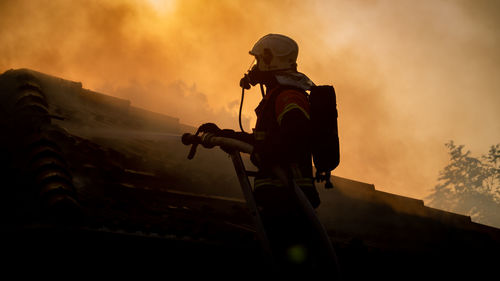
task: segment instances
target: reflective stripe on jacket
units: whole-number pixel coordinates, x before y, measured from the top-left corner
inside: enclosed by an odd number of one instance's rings
[[[292,90],[288,89],[283,91],[276,97],[275,104],[275,110],[276,120],[280,126],[281,122],[286,113],[287,113],[294,109],[297,109],[301,111],[307,119],[310,119],[310,108],[309,103],[306,96],[302,93],[296,90]]]
[[[273,178],[256,178],[254,181],[254,188],[256,189],[271,185],[277,187],[284,187],[284,185],[280,180]],[[314,186],[314,183],[312,178],[305,177],[305,178],[294,179],[298,186],[304,188],[310,188]]]

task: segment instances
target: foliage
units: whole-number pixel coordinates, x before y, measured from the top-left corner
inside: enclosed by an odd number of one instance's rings
[[[493,226],[500,227],[500,144],[491,146],[489,153],[478,158],[471,156],[470,151],[464,151],[464,145],[456,145],[451,141],[445,145],[448,149],[450,157],[450,162],[439,174],[438,183],[434,188],[432,194],[427,198],[431,206],[453,212],[471,216],[474,221]]]

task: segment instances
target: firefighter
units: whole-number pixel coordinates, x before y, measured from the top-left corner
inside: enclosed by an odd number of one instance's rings
[[[249,53],[255,57],[256,63],[248,73],[240,80],[240,85],[244,90],[261,83],[265,88],[262,101],[255,110],[257,117],[256,124],[252,134],[225,129],[221,130],[213,123],[203,124],[198,131],[213,133],[218,136],[235,138],[252,144],[255,148],[250,158],[258,169],[254,182],[254,196],[261,211],[265,226],[270,236],[270,240],[277,247],[281,247],[279,241],[284,242],[283,236],[290,237],[290,233],[299,233],[303,228],[296,222],[301,219],[294,196],[274,174],[273,169],[279,167],[286,172],[288,177],[293,178],[309,200],[314,209],[320,205],[320,199],[314,184],[311,154],[310,108],[306,91],[315,85],[306,75],[297,71],[298,45],[294,40],[286,36],[278,34],[268,34],[260,39],[253,47]],[[296,226],[295,231],[289,229],[291,224]],[[286,247],[290,248],[289,240]]]

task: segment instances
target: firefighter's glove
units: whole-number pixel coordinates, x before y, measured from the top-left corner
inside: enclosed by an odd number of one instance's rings
[[[210,133],[217,137],[219,137],[234,138],[235,132],[234,130],[228,129],[220,129],[216,124],[212,123],[205,123],[198,128],[199,133]],[[233,152],[233,149],[221,146],[221,149],[227,153],[229,153]]]
[[[215,135],[221,131],[221,130],[216,124],[212,123],[204,123],[206,124],[202,124],[198,129],[198,132],[203,133],[210,133],[215,134]]]

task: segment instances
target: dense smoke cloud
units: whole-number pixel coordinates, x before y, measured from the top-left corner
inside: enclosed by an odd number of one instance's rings
[[[199,0],[177,1],[87,1],[79,0],[29,1],[0,1],[0,70],[26,67],[63,78],[82,82],[85,88],[128,99],[135,105],[180,118],[181,122],[194,126],[211,120],[225,127],[237,128],[237,110],[241,91],[237,83],[251,61],[248,51],[258,38],[268,33],[284,33],[295,39],[299,45],[299,69],[319,84],[335,84],[338,96],[342,159],[336,175],[375,184],[377,189],[422,199],[434,185],[440,168],[446,164],[447,156],[443,144],[450,139],[469,145],[480,153],[500,138],[499,88],[500,38],[494,1],[400,1],[205,1]],[[253,88],[247,95],[244,109],[245,129],[250,129],[255,119],[253,112],[261,94]]]

